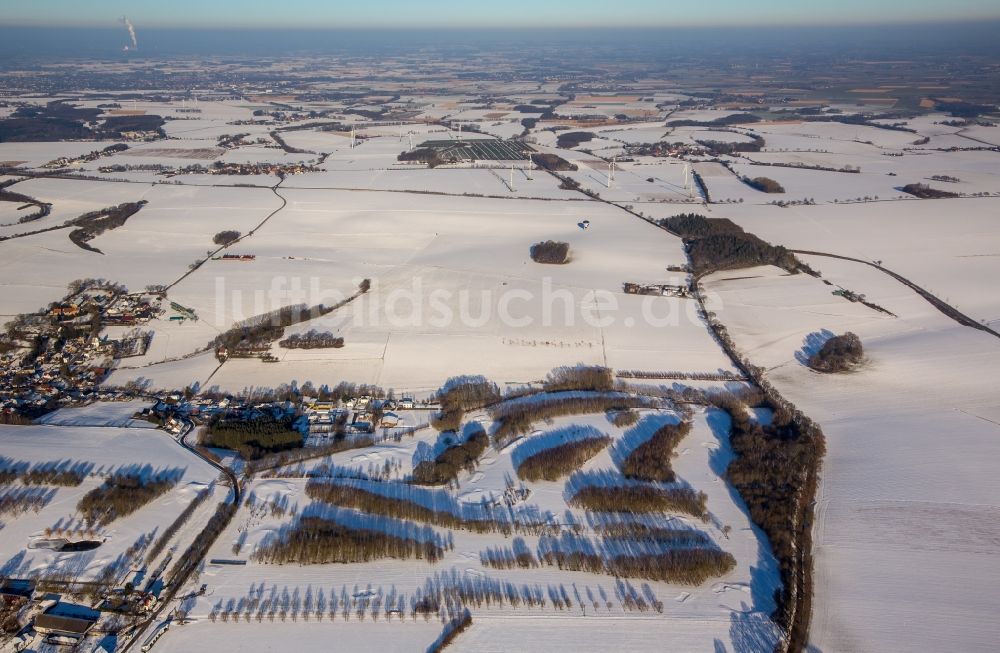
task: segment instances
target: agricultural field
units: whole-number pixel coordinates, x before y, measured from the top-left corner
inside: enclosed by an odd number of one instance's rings
[[[821,90],[690,61],[673,73],[609,61],[592,74],[511,59],[474,65],[449,53],[422,61],[387,53],[385,57],[285,57],[107,61],[85,69],[44,65],[40,89],[0,66],[0,79],[15,82],[1,109],[0,200],[0,588],[30,586],[33,594],[0,622],[0,650],[60,651],[36,626],[52,592],[79,611],[102,610],[76,650],[235,651],[369,646],[388,651],[668,650],[725,652],[987,650],[994,644],[1000,486],[996,480],[1000,330],[1000,171],[996,107],[931,100],[912,86],[832,82]],[[48,82],[94,74],[89,89],[55,94]],[[115,87],[128,71],[140,86]],[[213,81],[191,89],[192,75]]]
[[[682,513],[635,515],[629,518],[645,524],[662,523],[676,538],[687,537],[691,543],[677,546],[707,547],[735,556],[734,569],[701,585],[598,576],[561,569],[539,560],[545,551],[600,541],[603,519],[618,523],[629,516],[571,509],[566,502],[581,488],[626,483],[616,468],[628,451],[660,425],[681,419],[668,411],[643,410],[634,428],[615,428],[605,415],[560,418],[529,436],[482,457],[474,470],[461,472],[451,488],[407,486],[414,460],[439,452],[438,435],[426,432],[362,452],[339,453],[309,468],[276,469],[272,477],[257,480],[246,488],[247,501],[209,554],[209,558],[248,560],[247,564],[208,564],[200,577],[214,589],[188,609],[199,630],[217,629],[254,603],[248,630],[259,627],[255,613],[264,606],[263,622],[287,620],[323,620],[347,622],[368,620],[376,638],[380,620],[400,621],[398,628],[408,633],[426,620],[412,607],[435,586],[501,587],[511,582],[519,593],[529,588],[545,598],[546,605],[479,605],[474,611],[487,620],[546,616],[558,621],[606,622],[614,628],[628,628],[627,623],[667,622],[686,632],[692,623],[712,624],[711,635],[725,641],[751,634],[772,641],[776,633],[765,617],[773,608],[766,583],[774,583],[773,566],[756,532],[717,476],[730,454],[724,440],[725,415],[715,411],[694,415],[694,431],[680,444],[675,464],[681,486],[707,493],[707,515],[702,518]],[[436,562],[382,560],[345,566],[336,564],[278,565],[257,558],[304,519],[323,518],[354,527],[403,534],[415,529],[414,522],[393,520],[312,499],[305,491],[311,486],[322,487],[328,484],[402,498],[464,520],[488,518],[489,506],[510,501],[513,489],[528,495],[512,504],[513,522],[502,517],[496,528],[514,528],[513,533],[468,531],[469,526],[449,529],[421,527],[424,537],[440,538],[447,550]],[[517,463],[566,439],[584,439],[593,433],[610,433],[612,443],[560,482],[517,482]],[[494,562],[513,546],[514,553],[523,551],[525,568],[494,568]],[[530,646],[536,634],[510,632],[508,646]],[[385,482],[357,480],[373,470],[392,469]],[[469,423],[490,426],[488,415],[471,413]],[[556,532],[572,524],[580,525],[558,538],[538,531]],[[471,650],[492,650],[486,639]]]
[[[216,486],[217,471],[186,451],[162,432],[143,422],[131,422],[127,419],[138,407],[134,404],[99,405],[99,409],[65,409],[52,415],[41,424],[24,428],[0,426],[3,445],[3,470],[62,470],[78,477],[67,480],[16,481],[2,486],[4,497],[35,495],[41,500],[23,510],[5,510],[1,517],[4,535],[0,556],[4,561],[2,576],[7,578],[40,577],[55,583],[92,583],[111,568],[115,581],[134,573],[127,550],[136,547],[147,552],[157,536],[202,491],[217,495],[216,501],[224,499],[227,490]],[[118,475],[135,475],[143,479],[170,478],[171,489],[136,511],[107,523],[90,521],[81,514],[79,505],[83,496]],[[91,542],[97,546],[80,549],[81,553],[67,553],[51,548],[50,543],[64,539],[73,542]],[[162,562],[163,554],[150,561],[150,569]],[[178,545],[172,541],[162,553]]]

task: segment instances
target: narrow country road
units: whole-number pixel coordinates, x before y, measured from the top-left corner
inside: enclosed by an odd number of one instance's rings
[[[206,258],[198,261],[185,273],[166,287],[164,291],[168,291],[198,269],[205,263],[220,252],[251,236],[275,215],[287,206],[287,199],[278,192],[279,183],[269,189],[281,200],[281,205],[268,214],[265,218],[247,233],[242,235],[234,241],[221,246],[215,250]]]
[[[1000,333],[964,314],[918,285],[896,273],[878,264],[865,260],[847,256],[815,251],[791,249],[791,253],[833,258],[850,261],[867,265],[883,272],[912,289],[943,314],[962,325],[979,330],[1000,338]]]
[[[184,585],[206,556],[211,545],[236,513],[234,508],[216,535],[203,536],[212,528],[211,519],[205,529],[196,538],[205,536],[208,540],[198,558],[190,558],[180,561],[153,613],[137,626],[132,637],[120,650],[125,653],[140,642],[150,625],[158,622],[165,611],[170,610],[170,605],[178,592]],[[194,447],[187,443],[186,438],[194,428],[194,424],[186,420],[184,432],[176,440],[178,444],[225,475],[229,481],[233,490],[233,507],[239,508],[242,498],[242,489],[236,476],[231,469],[203,455]]]

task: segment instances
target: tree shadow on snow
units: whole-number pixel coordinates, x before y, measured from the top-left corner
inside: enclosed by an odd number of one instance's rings
[[[835,336],[835,333],[826,329],[808,334],[803,340],[803,345],[801,349],[796,352],[795,357],[798,362],[807,367],[810,358],[818,352],[826,342]]]

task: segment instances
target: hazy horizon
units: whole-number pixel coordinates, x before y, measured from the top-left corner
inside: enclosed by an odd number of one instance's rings
[[[126,13],[138,27],[310,27],[365,28],[513,27],[537,26],[548,27],[671,26],[855,24],[916,21],[1000,19],[1000,7],[987,0],[955,0],[946,4],[929,0],[842,0],[837,3],[802,3],[797,0],[765,0],[753,4],[738,0],[716,0],[710,3],[664,3],[660,0],[620,0],[612,6],[600,0],[552,0],[542,3],[525,0],[509,0],[503,4],[469,3],[452,0],[414,3],[407,0],[379,0],[363,4],[309,0],[288,0],[279,5],[248,0],[219,0],[209,3],[181,0],[160,5],[134,3],[127,0],[104,0],[98,3],[82,3],[71,0],[49,0],[43,3],[24,3],[0,9],[0,23],[36,25],[101,26]]]
[[[914,24],[791,27],[784,26],[632,28],[617,27],[556,29],[544,26],[533,29],[490,28],[476,29],[438,28],[402,29],[385,27],[344,29],[314,28],[149,28],[137,23],[138,52],[122,52],[129,39],[125,27],[119,24],[106,27],[57,27],[15,26],[0,22],[0,55],[13,59],[93,57],[215,55],[221,56],[260,55],[274,56],[305,53],[382,52],[410,52],[416,48],[476,48],[481,49],[543,46],[601,48],[609,52],[633,50],[640,46],[660,56],[713,54],[724,48],[736,54],[756,54],[795,50],[814,52],[835,47],[843,57],[900,56],[919,56],[928,54],[987,55],[1000,53],[1000,42],[994,37],[1000,30],[1000,20],[991,21]]]

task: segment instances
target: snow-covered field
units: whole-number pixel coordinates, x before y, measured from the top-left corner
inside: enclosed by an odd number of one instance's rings
[[[825,278],[860,293],[900,316],[894,319],[830,294],[830,287],[806,275],[788,277],[768,268],[714,275],[705,283],[718,299],[715,309],[738,345],[757,364],[767,367],[769,376],[783,394],[822,425],[828,441],[815,529],[816,581],[812,641],[820,651],[990,650],[997,635],[990,600],[1000,582],[998,558],[1000,487],[992,464],[1000,454],[995,388],[1000,381],[1000,348],[995,337],[951,322],[912,291],[874,269],[845,261],[832,265],[814,256],[809,264],[821,264]],[[843,375],[822,375],[811,371],[798,360],[809,334],[850,331],[860,335],[868,360],[859,371]]]
[[[128,549],[141,540],[154,537],[169,525],[201,490],[211,489],[221,501],[228,489],[215,487],[218,471],[188,452],[163,431],[148,428],[119,426],[133,411],[149,403],[132,402],[94,405],[83,409],[64,409],[50,415],[43,424],[28,426],[0,426],[0,452],[6,466],[58,464],[62,467],[82,470],[87,475],[81,485],[74,487],[39,486],[51,495],[40,510],[0,516],[0,568],[4,577],[23,578],[40,573],[62,572],[79,581],[93,580],[104,568],[120,559]],[[168,475],[178,479],[173,488],[138,511],[97,529],[93,538],[104,542],[94,550],[72,553],[60,553],[42,548],[29,548],[29,543],[51,536],[46,529],[72,531],[85,525],[76,509],[77,503],[85,493],[100,486],[108,475],[119,473],[137,474],[144,477]],[[18,486],[5,486],[5,491],[14,491]]]
[[[108,383],[143,382],[152,388],[179,389],[194,383],[233,392],[288,383],[369,383],[425,397],[452,376],[483,375],[502,385],[537,381],[555,367],[580,363],[651,372],[734,372],[689,299],[624,294],[623,283],[686,285],[683,242],[644,220],[690,212],[729,219],[774,245],[879,262],[980,322],[1000,330],[999,164],[989,146],[1000,142],[1000,127],[948,127],[936,113],[907,120],[911,132],[828,122],[766,121],[737,127],[666,127],[665,120],[713,121],[739,111],[663,109],[683,97],[661,91],[625,96],[580,96],[527,134],[537,151],[563,157],[578,169],[560,173],[584,190],[518,161],[438,166],[399,162],[398,155],[426,141],[522,134],[520,104],[561,97],[559,82],[509,84],[503,101],[487,108],[469,99],[484,92],[479,83],[455,80],[447,96],[389,84],[386,98],[409,118],[373,124],[363,114],[386,109],[377,103],[303,101],[302,107],[357,131],[323,131],[301,115],[280,125],[284,149],[270,135],[278,119],[236,125],[281,104],[274,98],[198,102],[199,115],[180,111],[179,102],[137,102],[136,109],[167,116],[167,137],[72,167],[98,179],[27,178],[9,189],[52,204],[51,215],[19,225],[19,203],[0,202],[0,318],[38,310],[63,297],[71,280],[98,276],[139,291],[149,285],[168,286],[167,299],[194,310],[199,320],[171,321],[169,312],[143,326],[156,332],[147,354],[117,362]],[[994,469],[1000,456],[1000,343],[993,335],[956,324],[899,281],[864,263],[800,253],[822,279],[762,267],[717,273],[703,280],[710,306],[740,348],[788,398],[822,427],[828,440],[814,527],[816,584],[811,639],[817,651],[993,650],[999,635],[993,615],[1000,585],[1000,486]],[[473,626],[454,646],[461,651],[593,650],[770,651],[779,634],[770,619],[779,574],[766,542],[723,477],[730,454],[724,414],[700,409],[674,463],[681,483],[708,493],[708,522],[673,514],[671,525],[700,530],[738,561],[733,572],[696,586],[618,579],[551,567],[492,569],[479,561],[484,550],[513,544],[507,536],[433,527],[451,546],[438,563],[390,560],[348,565],[270,565],[252,559],[253,552],[307,514],[332,514],[364,524],[389,522],[311,503],[303,474],[331,465],[360,477],[388,467],[396,484],[442,445],[433,429],[248,480],[245,504],[205,559],[245,559],[246,565],[207,563],[191,589],[207,583],[208,594],[184,604],[193,622],[173,628],[156,650],[266,650],[369,646],[379,650],[423,650],[441,635],[438,619],[365,618],[224,623],[207,616],[256,598],[288,596],[293,616],[308,596],[412,600],[430,583],[503,581],[573,597],[570,608],[478,605]],[[137,401],[58,410],[29,427],[0,426],[0,456],[15,462],[81,464],[90,474],[79,487],[53,487],[41,509],[0,519],[0,577],[58,569],[91,579],[140,539],[163,530],[204,487],[215,493],[175,542],[187,542],[229,489],[216,486],[218,471],[133,414],[149,403]],[[461,474],[457,488],[413,491],[424,499],[471,510],[502,493],[528,449],[570,431],[606,433],[615,441],[568,480],[531,483],[527,507],[593,536],[593,516],[567,505],[571,486],[618,477],[618,446],[639,436],[598,416],[558,417],[515,445],[485,452],[476,470]],[[27,547],[47,530],[77,524],[76,502],[114,470],[175,471],[179,484],[141,510],[102,529],[99,549],[69,554]],[[276,362],[232,357],[221,365],[207,346],[215,336],[243,320],[284,306],[332,304],[354,295],[365,278],[372,289],[328,315],[285,328],[285,337],[317,329],[345,338],[344,348],[304,350],[269,345]],[[685,186],[683,159],[625,155],[627,147],[643,143],[748,142],[752,132],[766,141],[762,151],[693,164],[715,204]],[[800,362],[819,340],[849,330],[860,335],[868,360],[850,375],[819,375]],[[124,225],[96,236],[90,252],[70,242],[67,222],[89,212],[140,199],[148,202]],[[215,164],[315,165],[299,175],[262,168],[240,176],[97,171],[103,166]],[[81,156],[112,143],[0,143],[0,159],[36,168],[56,158]],[[570,244],[570,263],[544,266],[530,259],[531,245],[550,239]],[[210,260],[214,235],[228,229],[244,236],[224,252],[251,256],[252,260]],[[597,137],[573,149],[559,149],[557,126],[593,132]],[[913,182],[966,196],[922,201],[900,191]],[[787,192],[762,194],[736,176],[776,179]],[[663,604],[663,612],[625,609],[631,591]],[[840,287],[862,294],[895,317],[831,294]],[[673,415],[645,410],[639,431]],[[254,142],[229,148],[221,137],[237,133]],[[403,417],[409,427],[427,420],[418,410]],[[271,500],[288,507],[284,515],[262,509]],[[541,537],[523,534],[528,548],[537,553]],[[858,166],[860,173],[805,168]],[[623,112],[636,122],[605,124]],[[773,205],[809,199],[816,205]]]
[[[335,510],[310,500],[304,493],[303,467],[293,467],[290,478],[260,478],[247,487],[248,501],[209,553],[209,559],[248,560],[246,565],[208,564],[200,576],[213,590],[188,607],[199,632],[226,628],[225,624],[207,619],[209,613],[231,609],[256,596],[290,597],[289,612],[303,611],[307,595],[315,608],[320,593],[327,597],[371,595],[387,606],[391,596],[402,605],[406,623],[397,625],[398,633],[410,636],[409,606],[427,582],[502,581],[568,593],[573,607],[477,606],[474,618],[478,632],[480,618],[487,628],[463,642],[463,650],[529,650],[542,634],[529,625],[540,616],[560,631],[578,623],[586,631],[612,638],[622,629],[637,629],[635,644],[651,642],[654,636],[667,646],[683,648],[715,639],[736,650],[747,637],[774,645],[776,630],[766,617],[773,608],[772,592],[777,580],[776,566],[758,530],[750,525],[744,507],[719,477],[731,455],[726,437],[727,418],[722,412],[696,413],[692,432],[681,442],[674,464],[679,483],[707,493],[708,521],[678,514],[667,517],[670,528],[698,530],[706,534],[714,545],[734,555],[738,564],[732,572],[696,586],[608,577],[549,568],[498,570],[483,565],[479,558],[487,549],[511,546],[510,536],[436,528],[453,546],[438,563],[386,560],[350,565],[266,565],[253,560],[254,552],[287,529],[301,515],[331,515],[374,528],[381,520],[349,510]],[[525,484],[532,492],[517,511],[548,516],[553,522],[591,524],[600,515],[568,507],[565,500],[579,487],[589,484],[623,482],[614,462],[628,444],[677,417],[668,412],[644,411],[637,426],[623,429],[612,426],[605,415],[558,418],[537,433],[499,451],[487,451],[476,470],[460,474],[457,489],[417,489],[404,491],[426,505],[455,505],[472,514],[482,501],[502,496],[509,479],[515,478],[515,462],[523,459],[520,448],[535,451],[563,433],[608,433],[614,442],[566,480]],[[401,478],[409,473],[414,460],[424,459],[439,435],[426,429],[395,443],[341,453],[309,465],[313,471],[321,462],[349,474],[368,473],[388,463]],[[623,602],[633,589],[648,602],[663,601],[663,611],[627,609]],[[502,643],[491,640],[489,624],[510,619],[526,628],[511,627]],[[577,650],[578,638],[552,642],[557,650]],[[539,536],[523,535],[527,547],[533,551],[539,546]],[[381,492],[385,484],[342,480]],[[273,503],[283,506],[289,513],[273,516],[266,507]],[[468,419],[490,423],[486,415],[473,413]],[[338,612],[335,623],[344,623]]]

